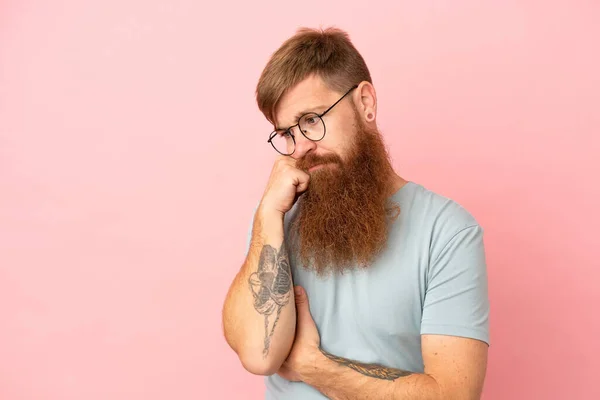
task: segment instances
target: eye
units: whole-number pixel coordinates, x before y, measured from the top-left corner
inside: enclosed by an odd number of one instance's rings
[[[305,118],[305,123],[310,126],[310,125],[314,125],[317,124],[318,120],[318,117],[314,116],[309,116]]]
[[[280,130],[282,131],[278,131],[278,136],[285,138],[289,138],[291,136],[291,132],[288,130]]]

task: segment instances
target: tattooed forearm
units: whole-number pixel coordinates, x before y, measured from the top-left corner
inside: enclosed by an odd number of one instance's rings
[[[338,363],[339,365],[348,367],[366,376],[378,379],[394,381],[396,378],[408,376],[412,374],[412,372],[403,370],[385,367],[377,364],[373,364],[361,363],[333,355],[321,349],[321,352],[328,358]]]
[[[270,343],[282,309],[289,301],[292,285],[292,280],[287,251],[284,242],[278,251],[270,245],[264,245],[261,252],[257,271],[251,274],[249,278],[249,285],[254,297],[254,306],[257,311],[264,316],[265,337],[264,342],[263,356],[266,357],[269,351]],[[270,317],[275,314],[273,318]]]

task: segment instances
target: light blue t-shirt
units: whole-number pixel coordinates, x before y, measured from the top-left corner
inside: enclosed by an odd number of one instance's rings
[[[369,268],[322,277],[298,264],[289,247],[294,284],[304,286],[309,299],[310,310],[320,334],[321,347],[331,354],[365,363],[375,363],[399,369],[422,373],[424,369],[420,335],[425,334],[438,334],[473,338],[489,343],[489,308],[487,278],[482,229],[470,213],[455,202],[428,190],[419,184],[409,182],[391,197],[402,208],[399,217],[392,223],[386,248]],[[302,382],[289,382],[276,374],[265,378],[267,399],[306,400],[327,398],[314,388]],[[294,207],[284,219],[286,233],[295,212]]]

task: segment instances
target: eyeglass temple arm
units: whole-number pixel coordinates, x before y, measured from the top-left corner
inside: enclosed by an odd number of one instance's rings
[[[320,117],[324,116],[327,113],[332,109],[350,93],[350,92],[358,87],[358,85],[355,85],[347,91],[342,97],[326,110],[321,114],[318,116]]]

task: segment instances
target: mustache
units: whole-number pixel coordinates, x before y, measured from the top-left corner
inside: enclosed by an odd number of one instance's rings
[[[331,163],[342,165],[343,163],[340,157],[336,154],[317,155],[310,153],[302,158],[296,161],[296,168],[300,169],[306,172],[312,167],[320,164]]]

